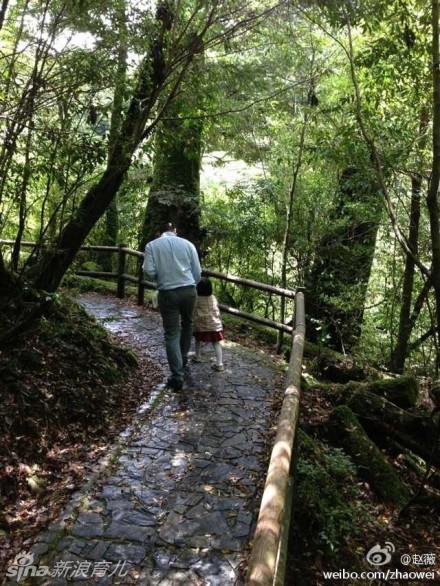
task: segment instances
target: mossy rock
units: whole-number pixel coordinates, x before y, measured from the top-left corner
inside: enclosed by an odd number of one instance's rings
[[[368,481],[376,494],[387,502],[400,506],[404,505],[410,497],[410,491],[401,480],[392,466],[386,459],[375,443],[369,439],[354,413],[346,405],[341,405],[332,410],[330,417],[330,435],[333,442],[342,447],[347,454],[351,457],[357,468],[360,475]]]
[[[430,389],[429,390],[429,395],[431,399],[436,407],[440,407],[440,382],[439,380],[435,380],[431,385]]]
[[[387,378],[369,383],[365,388],[375,394],[384,397],[389,401],[400,407],[406,409],[415,407],[419,397],[419,385],[417,379],[412,375],[406,375],[395,378]]]
[[[322,354],[315,359],[315,368],[320,377],[324,379],[332,382],[344,384],[350,381],[360,381],[365,380],[366,376],[365,370],[360,366],[346,359],[342,361],[328,356],[327,355]]]
[[[309,358],[313,358],[321,355],[325,356],[330,359],[340,361],[342,362],[345,358],[344,354],[338,352],[321,344],[316,343],[306,340],[304,347],[304,356]]]

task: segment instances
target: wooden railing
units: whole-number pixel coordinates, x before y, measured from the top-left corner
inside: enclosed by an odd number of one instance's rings
[[[205,269],[204,275],[236,284],[249,287],[294,300],[295,306],[294,327],[252,314],[221,304],[221,310],[241,318],[265,325],[280,331],[292,334],[291,355],[286,380],[286,388],[278,424],[275,442],[271,456],[250,557],[246,585],[251,586],[283,586],[286,567],[287,547],[293,499],[295,440],[298,428],[302,361],[305,337],[305,320],[304,293],[300,290],[295,291],[261,283],[231,275]],[[86,245],[81,247],[81,251],[94,251],[118,254],[117,272],[78,270],[75,274],[95,278],[116,279],[116,295],[122,299],[125,295],[125,286],[127,282],[137,284],[137,304],[144,304],[145,289],[156,289],[156,284],[144,279],[142,271],[143,253],[133,250],[122,245],[115,247]],[[127,260],[129,256],[136,258],[136,275],[127,273]],[[22,247],[36,247],[34,242],[21,242]],[[13,245],[14,241],[0,240],[0,245]]]
[[[145,299],[145,289],[156,290],[156,284],[145,279],[142,271],[143,253],[124,246],[113,246],[83,245],[79,251],[100,252],[118,255],[117,272],[79,270],[75,271],[75,275],[104,279],[116,280],[116,291],[118,298],[124,299],[126,291],[126,283],[132,283],[137,285],[137,303],[143,306]],[[295,296],[295,291],[266,284],[228,274],[219,273],[205,268],[202,273],[206,276],[232,283],[264,291],[293,300]],[[277,321],[242,311],[224,304],[219,304],[220,309],[225,312],[250,321],[264,325],[282,332],[291,334],[294,330],[291,326]],[[131,274],[127,272],[127,257],[133,257],[136,261],[136,270]],[[24,241],[20,243],[23,248],[33,248],[37,245],[32,242]],[[0,245],[13,245],[15,241],[9,240],[0,240]]]
[[[139,305],[143,305],[145,296],[145,289],[156,289],[155,283],[147,280],[143,277],[142,271],[143,253],[123,246],[115,247],[89,246],[83,246],[80,250],[89,250],[104,251],[118,253],[118,269],[117,273],[111,273],[87,271],[76,271],[76,274],[86,276],[100,278],[117,278],[117,294],[119,298],[124,298],[125,292],[125,282],[131,282],[138,285],[137,301]],[[281,288],[234,276],[229,274],[225,274],[207,269],[203,269],[203,275],[228,282],[250,287],[288,298],[295,299],[295,291]],[[292,333],[293,329],[291,326],[253,314],[247,313],[224,304],[219,304],[220,309],[225,312],[254,322],[262,324],[280,331]],[[137,275],[131,275],[126,273],[126,262],[127,256],[135,257],[138,261],[138,266]]]
[[[278,421],[276,438],[272,451],[250,557],[246,585],[251,586],[283,586],[285,579],[289,532],[293,506],[294,471],[296,436],[299,424],[299,414],[302,362],[305,339],[305,309],[303,292],[298,292],[295,301],[295,329],[293,334],[292,347],[282,408]]]

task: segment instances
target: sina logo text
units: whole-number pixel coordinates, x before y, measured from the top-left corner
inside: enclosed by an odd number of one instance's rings
[[[8,567],[6,575],[11,578],[15,578],[19,583],[22,579],[30,576],[35,577],[50,576],[50,569],[46,566],[38,566],[33,565],[34,558],[34,554],[30,553],[22,552],[15,557],[13,564]]]

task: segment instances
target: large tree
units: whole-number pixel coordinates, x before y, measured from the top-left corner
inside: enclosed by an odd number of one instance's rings
[[[398,3],[378,4],[378,14],[369,17],[378,25],[378,38],[387,39],[383,51],[375,61],[381,68],[376,87],[377,111],[372,111],[370,99],[372,94],[365,80],[364,58],[356,59],[356,38],[350,16],[345,12],[348,35],[347,53],[349,60],[355,96],[354,100],[359,130],[369,150],[378,183],[396,239],[406,257],[398,338],[391,360],[398,371],[403,371],[411,331],[432,286],[434,293],[434,323],[427,333],[432,335],[438,363],[438,337],[440,318],[440,222],[438,195],[440,180],[440,116],[439,31],[439,3],[433,0],[430,7],[414,0],[409,7]],[[410,212],[407,216],[408,237],[402,225],[402,215],[396,187],[398,176],[410,178],[408,191],[411,195]],[[418,246],[420,214],[424,211],[428,218],[430,246]],[[414,267],[418,268],[425,283],[417,297],[411,314],[412,287],[414,283]],[[429,178],[425,211],[420,208],[423,177]],[[388,132],[394,142],[387,152],[383,127],[390,131],[392,124],[394,132]],[[426,156],[426,135],[432,129],[432,143],[430,156]],[[431,108],[427,104],[428,81],[431,81]],[[393,67],[393,77],[389,76]],[[406,184],[401,178],[400,184]],[[429,336],[422,336],[423,341]]]
[[[185,94],[168,109],[167,118],[162,121],[158,130],[155,141],[153,177],[149,193],[142,230],[140,246],[142,251],[147,241],[156,237],[164,223],[171,222],[178,227],[180,235],[191,240],[194,244],[198,245],[200,240],[200,175],[201,159],[202,123],[199,119],[185,118]]]
[[[377,183],[374,177],[365,177],[357,168],[349,167],[342,172],[336,204],[329,217],[328,228],[316,250],[316,255],[309,282],[309,316],[314,319],[309,332],[311,338],[321,337],[324,332],[328,344],[339,351],[344,352],[353,348],[359,342],[367,289],[374,257],[377,233],[381,216],[381,209]],[[315,332],[320,332],[316,337]]]

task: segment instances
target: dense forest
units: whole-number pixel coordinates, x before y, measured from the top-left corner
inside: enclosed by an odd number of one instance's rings
[[[131,0],[2,0],[0,7],[0,129],[0,320],[0,371],[11,378],[24,339],[42,327],[50,339],[48,319],[82,321],[62,299],[62,290],[78,269],[112,270],[112,259],[98,253],[79,252],[82,245],[120,245],[142,251],[164,220],[175,222],[181,235],[195,242],[205,268],[283,287],[305,289],[308,336],[317,371],[333,383],[320,389],[335,403],[327,437],[346,424],[366,440],[358,420],[369,411],[369,436],[386,435],[416,455],[418,475],[426,481],[437,464],[440,346],[440,8],[438,0],[273,1]],[[215,286],[220,302],[287,324],[291,320],[290,309],[279,299],[224,283]],[[382,488],[382,495],[401,507],[410,497],[400,478],[393,478],[393,487]],[[19,387],[0,387],[10,405],[26,404]],[[13,435],[10,411],[4,411],[2,429]],[[305,453],[319,459],[316,446],[303,439]],[[338,442],[349,454],[353,441],[339,437]],[[424,390],[423,412],[413,385]],[[397,384],[391,389],[382,386],[384,375]],[[3,477],[3,498],[10,492]]]

